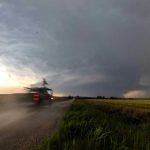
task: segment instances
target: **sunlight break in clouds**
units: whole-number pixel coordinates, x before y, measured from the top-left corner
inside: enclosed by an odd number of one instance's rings
[[[34,83],[39,82],[42,77],[43,76],[37,75],[34,73],[33,72],[30,68],[27,68],[17,69],[9,66],[8,68],[7,65],[0,63],[0,94],[9,93],[24,92],[24,87],[27,87]]]
[[[137,90],[133,91],[129,91],[128,93],[124,94],[124,97],[127,98],[145,98],[146,94],[146,92],[141,90]]]

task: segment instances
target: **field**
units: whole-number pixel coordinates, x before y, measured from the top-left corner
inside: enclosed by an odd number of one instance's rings
[[[103,104],[101,103],[105,103],[119,106],[123,106],[127,108],[127,107],[136,108],[137,108],[137,111],[142,109],[144,111],[150,111],[150,100],[143,100],[145,99],[141,100],[125,100],[127,99],[123,100],[118,100],[120,99],[116,100],[111,100],[107,99],[109,100],[94,100],[94,102],[97,102]]]
[[[54,135],[51,139],[45,139],[41,144],[37,146],[37,150],[83,150],[81,149],[90,150],[150,150],[150,101],[148,100],[77,100],[73,102],[73,103],[70,109],[66,114],[62,123],[58,131]]]

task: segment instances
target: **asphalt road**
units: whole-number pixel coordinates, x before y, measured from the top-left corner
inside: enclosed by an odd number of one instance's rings
[[[0,150],[28,150],[32,149],[33,150],[35,146],[41,142],[46,136],[51,136],[55,132],[59,125],[66,111],[69,107],[72,102],[73,101],[60,101],[56,102],[51,103],[53,104],[48,104],[41,106],[37,107],[33,107],[32,104],[28,103],[22,103],[14,102],[0,109]]]

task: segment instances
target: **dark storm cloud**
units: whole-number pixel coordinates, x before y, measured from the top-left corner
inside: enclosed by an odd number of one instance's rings
[[[147,94],[143,96],[150,96],[148,94],[150,83],[149,74],[150,76],[149,66],[150,62],[149,58],[150,54],[150,46],[149,42],[150,36],[150,32],[149,28],[150,24],[150,2],[146,0],[141,1],[137,0],[132,1],[128,0],[124,1],[125,0],[103,0],[99,1],[79,0],[74,1],[72,0],[29,0],[25,1],[15,0],[12,2],[8,0],[0,1],[0,17],[1,21],[0,40],[1,44],[0,49],[0,56],[3,58],[9,57],[15,61],[10,62],[10,67],[26,67],[39,74],[39,77],[46,76],[50,84],[55,90],[66,94],[83,95],[95,95],[122,96],[126,93],[137,91],[143,91]],[[13,65],[16,63],[20,65]]]

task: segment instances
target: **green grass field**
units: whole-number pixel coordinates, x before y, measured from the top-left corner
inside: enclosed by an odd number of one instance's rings
[[[110,99],[106,100],[107,99],[103,100],[93,100],[91,101],[98,102],[102,102],[110,104],[118,105],[123,106],[125,107],[130,106],[134,108],[139,108],[143,109],[144,112],[144,109],[149,111],[150,107],[150,100],[143,100],[145,99],[141,100],[123,100],[119,99],[115,100],[108,100]]]
[[[51,139],[45,139],[42,144],[37,146],[37,150],[97,150],[150,150],[150,108],[149,110],[150,101],[146,100],[75,100],[70,109],[66,114],[62,123],[59,129]]]
[[[119,109],[119,107],[125,110],[128,109],[136,111],[143,113],[145,112],[149,112],[150,110],[150,100],[126,100],[119,99],[115,100],[106,99],[102,100],[104,99],[97,100],[93,99],[94,100],[89,100],[87,101],[94,103],[92,104],[103,105],[108,105],[114,107],[118,107]]]

